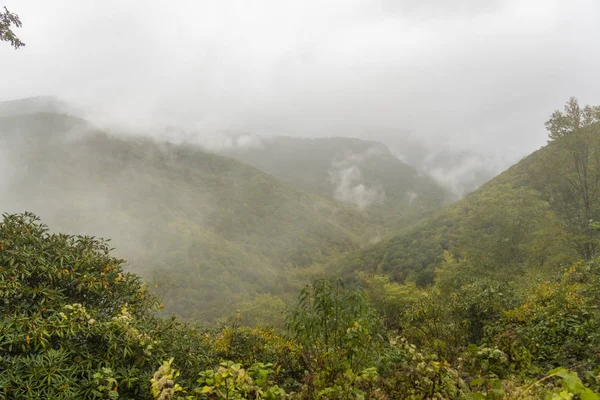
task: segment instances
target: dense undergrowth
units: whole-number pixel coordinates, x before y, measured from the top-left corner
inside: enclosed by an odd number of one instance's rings
[[[599,267],[595,262],[574,263],[550,279],[513,282],[508,274],[504,279],[465,273],[460,281],[451,279],[459,265],[449,263],[438,273],[437,284],[425,289],[394,283],[384,276],[361,274],[362,287],[345,287],[340,280],[322,279],[306,287],[288,313],[283,329],[240,326],[236,321],[207,330],[155,315],[161,305],[136,276],[123,271],[123,261],[112,257],[106,243],[95,238],[50,234],[33,214],[5,215],[0,228],[0,399],[70,399],[93,398],[135,399],[159,398],[224,399],[406,399],[443,398],[487,399],[570,398],[597,399],[600,356],[599,313],[600,290]]]

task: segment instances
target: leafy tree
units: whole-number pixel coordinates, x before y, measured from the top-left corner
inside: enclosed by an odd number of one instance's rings
[[[373,348],[380,340],[378,331],[380,327],[378,318],[374,312],[368,305],[362,291],[355,289],[346,289],[342,281],[338,279],[325,279],[316,280],[312,285],[308,285],[300,294],[297,306],[291,313],[287,322],[287,327],[292,337],[300,342],[308,352],[314,352],[325,351],[329,353],[338,353],[343,360],[349,362],[349,366],[361,366],[367,360]]]
[[[590,126],[595,123],[600,121],[600,106],[594,106],[586,105],[582,110],[576,97],[571,97],[564,106],[564,111],[556,110],[545,124],[548,131],[550,140],[555,140],[577,132],[582,129]]]
[[[5,6],[4,8],[4,12],[0,12],[0,41],[8,42],[16,49],[17,49],[26,45],[16,36],[11,27],[21,28],[22,24],[18,15],[10,12]]]
[[[176,328],[167,321],[156,320],[152,315],[159,302],[147,292],[139,277],[122,271],[123,260],[111,257],[107,243],[96,238],[49,233],[33,214],[26,213],[21,215],[5,215],[0,227],[0,398],[18,399],[49,398],[55,399],[90,398],[147,398],[148,390],[147,382],[158,360],[164,357],[160,344],[163,330],[168,331]]]
[[[564,228],[568,235],[568,242],[584,259],[590,259],[595,255],[598,246],[597,233],[590,225],[591,220],[600,218],[600,107],[587,106],[582,109],[574,97],[567,102],[564,112],[556,111],[546,124],[551,142],[541,160],[542,166],[541,178],[545,184],[544,189]]]
[[[370,308],[362,291],[358,289],[346,289],[340,279],[319,279],[301,291],[297,305],[288,316],[287,327],[290,337],[302,346],[301,357],[309,375],[305,376],[306,386],[304,390],[308,393],[308,398],[320,397],[337,398],[346,398],[341,393],[347,393],[345,389],[336,389],[336,382],[352,380],[355,374],[360,374],[370,366],[377,354],[377,349],[383,345],[384,341],[382,334],[383,328],[378,317],[372,308]],[[324,389],[332,389],[327,393],[319,394]]]

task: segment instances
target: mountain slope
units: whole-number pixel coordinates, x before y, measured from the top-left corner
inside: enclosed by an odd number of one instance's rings
[[[416,169],[396,158],[385,145],[378,142],[359,139],[338,137],[334,138],[294,138],[290,137],[248,138],[242,136],[232,143],[231,148],[227,149],[224,154],[256,167],[284,181],[317,193],[364,208],[369,208],[371,212],[383,214],[381,220],[391,225],[391,221],[395,221],[395,227],[399,226],[402,220],[415,215],[420,215],[438,208],[450,199],[450,194],[435,182],[431,177],[418,173]]]
[[[249,299],[257,293],[280,290],[287,270],[301,268],[348,250],[357,248],[374,234],[364,213],[354,207],[331,201],[280,182],[267,174],[237,161],[193,147],[159,143],[147,138],[109,135],[92,127],[83,120],[53,113],[39,113],[0,118],[0,144],[4,151],[3,163],[12,173],[4,175],[0,185],[5,189],[0,197],[3,212],[33,211],[58,230],[109,237],[117,244],[117,253],[133,262],[132,268],[147,276],[156,270],[153,276],[174,311],[190,317],[211,319],[230,312],[238,301]]]
[[[600,177],[600,125],[594,125],[590,131],[557,140],[527,157],[458,202],[446,207],[394,236],[371,247],[342,257],[329,266],[331,274],[341,273],[350,278],[356,270],[388,274],[398,281],[415,281],[419,284],[432,283],[436,269],[450,263],[470,264],[487,271],[496,270],[506,273],[517,273],[529,269],[557,269],[565,262],[581,257],[587,257],[584,248],[597,241],[596,234],[588,228],[588,220],[600,220],[600,199],[598,189]],[[589,187],[588,191],[579,193],[578,188]]]

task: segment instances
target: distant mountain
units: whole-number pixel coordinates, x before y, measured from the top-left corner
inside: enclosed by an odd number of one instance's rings
[[[263,138],[247,135],[243,135],[233,139],[229,146],[222,150],[223,154],[253,166],[274,176],[281,180],[313,192],[369,210],[374,213],[383,213],[388,222],[396,221],[397,227],[405,219],[426,213],[436,209],[450,200],[451,194],[428,176],[419,172],[413,167],[401,161],[382,143],[359,139],[338,137],[332,138],[307,138],[275,137]]]
[[[43,112],[48,112],[60,114],[66,114],[74,116],[81,116],[83,112],[71,106],[65,102],[53,96],[38,96],[0,102],[0,117],[18,115],[29,114]]]
[[[1,166],[6,172],[1,179],[0,209],[4,212],[33,211],[58,231],[98,235],[113,239],[119,255],[131,260],[133,269],[152,279],[165,296],[170,310],[200,320],[212,320],[233,311],[236,304],[259,293],[281,291],[287,281],[296,286],[295,271],[357,247],[376,236],[375,228],[360,209],[301,190],[241,162],[188,145],[174,145],[141,137],[113,135],[100,131],[81,119],[59,114],[45,112],[0,118],[0,147],[3,151]]]

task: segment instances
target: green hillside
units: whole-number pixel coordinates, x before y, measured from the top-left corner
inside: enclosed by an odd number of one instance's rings
[[[490,271],[495,270],[502,274],[534,269],[555,269],[565,262],[579,257],[589,259],[595,254],[597,234],[590,226],[589,220],[600,221],[600,125],[591,121],[588,125],[572,129],[573,134],[556,136],[549,144],[530,155],[458,202],[448,206],[394,236],[367,249],[347,255],[337,260],[330,266],[331,272],[351,276],[354,270],[368,271],[389,275],[398,281],[413,281],[421,285],[433,282],[436,269],[449,262],[468,264]],[[568,120],[567,112],[561,118]]]
[[[331,201],[280,182],[265,173],[234,160],[206,152],[192,146],[178,146],[140,137],[115,136],[96,130],[81,119],[49,113],[0,118],[0,139],[10,151],[7,155],[14,171],[0,199],[3,211],[31,211],[37,213],[59,230],[75,233],[89,233],[113,239],[119,255],[131,261],[131,268],[153,279],[169,304],[167,309],[189,317],[209,319],[226,314],[240,301],[249,299],[258,293],[277,292],[288,278],[293,281],[294,272],[335,254],[357,248],[375,235],[363,213],[355,207]]]
[[[381,225],[395,229],[412,221],[450,201],[451,195],[430,177],[420,173],[414,168],[395,157],[385,145],[379,142],[344,137],[322,138],[297,138],[287,137],[255,138],[245,145],[243,136],[233,141],[232,146],[223,153],[266,172],[285,182],[368,210],[374,220],[378,220]]]

